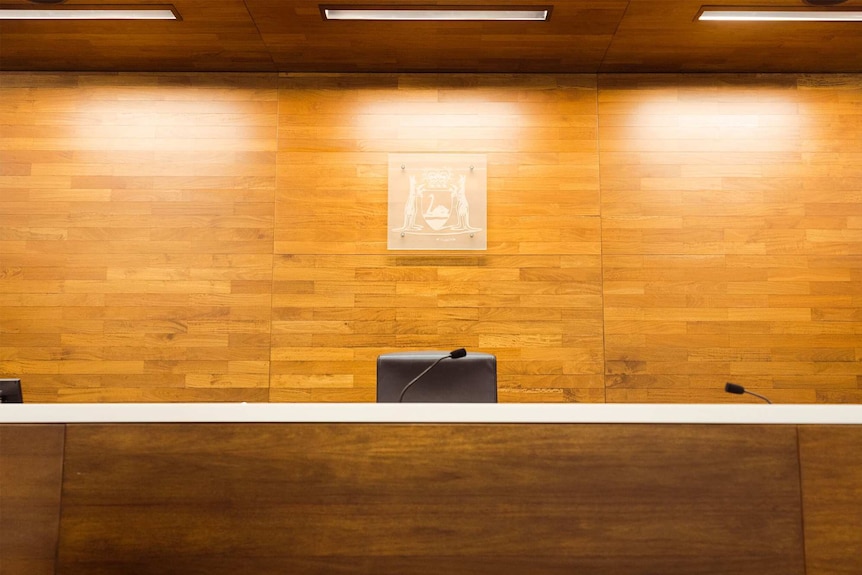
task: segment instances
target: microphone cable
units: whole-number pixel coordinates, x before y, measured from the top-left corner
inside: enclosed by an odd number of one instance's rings
[[[451,358],[455,359],[466,356],[467,353],[465,348],[459,348],[437,359],[418,375],[409,382],[401,391],[399,397],[398,402],[401,403],[407,390],[423,376],[443,360]]]

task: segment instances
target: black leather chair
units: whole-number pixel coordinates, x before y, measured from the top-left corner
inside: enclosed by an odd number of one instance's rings
[[[0,403],[23,403],[23,396],[21,386],[21,380],[18,378],[4,378],[0,380]]]
[[[467,352],[464,357],[444,359],[421,377],[404,393],[402,402],[482,403],[497,403],[496,357],[492,354],[473,352]],[[377,358],[377,402],[398,402],[402,392],[409,383],[437,360],[450,354],[444,351],[409,351],[383,354]]]

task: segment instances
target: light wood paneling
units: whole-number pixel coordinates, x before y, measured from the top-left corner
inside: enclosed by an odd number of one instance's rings
[[[498,354],[502,401],[740,401],[721,389],[731,379],[783,402],[862,402],[862,234],[859,185],[862,180],[862,81],[859,76],[700,76],[374,75],[4,74],[0,80],[0,375],[24,375],[27,401],[371,401],[374,396],[374,360],[379,353],[400,349],[465,347]],[[385,247],[387,155],[391,152],[484,153],[489,162],[489,250],[481,253],[389,253]]]
[[[4,75],[2,79],[0,213],[0,325],[3,343],[0,373],[24,376],[26,401],[121,401],[268,400],[268,375],[277,106],[275,76],[113,75]]]
[[[63,575],[133,573],[195,574],[275,573],[534,574],[592,573],[607,574],[802,575],[804,568],[796,431],[794,426],[432,425],[293,424],[289,425],[121,425],[69,425],[59,563]]]
[[[462,347],[497,354],[501,401],[602,401],[600,250],[595,78],[590,76],[298,76],[283,77],[280,90],[278,187],[274,268],[272,399],[279,401],[312,400],[374,400],[376,355],[399,349],[451,349]],[[390,152],[456,152],[488,154],[488,248],[486,252],[391,253],[386,250],[388,156]]]
[[[0,425],[0,575],[54,575],[58,541],[65,427],[61,425]]]
[[[805,551],[807,575],[850,575],[862,572],[862,449],[862,431],[856,426],[837,427],[817,426],[801,426],[799,431],[800,457],[802,464],[803,508],[805,520]]]
[[[599,98],[602,193],[603,279],[607,397],[608,401],[715,401],[738,398],[722,395],[722,383],[727,378],[782,402],[862,402],[859,335],[862,331],[862,239],[859,186],[862,176],[862,152],[857,135],[862,123],[862,84],[857,77],[737,76],[601,76]]]

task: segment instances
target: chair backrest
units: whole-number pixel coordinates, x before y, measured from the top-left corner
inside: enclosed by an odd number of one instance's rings
[[[23,403],[23,397],[20,378],[2,378],[0,381],[0,403]]]
[[[483,403],[497,403],[496,357],[492,354],[473,352],[467,352],[466,356],[455,359],[449,358],[443,360],[424,375],[405,392],[402,402]],[[409,351],[383,354],[377,357],[377,402],[397,402],[403,389],[415,377],[441,357],[448,355],[446,351]]]

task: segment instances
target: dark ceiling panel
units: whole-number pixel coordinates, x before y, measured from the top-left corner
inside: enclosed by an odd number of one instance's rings
[[[862,71],[862,23],[702,22],[694,20],[702,5],[718,5],[764,7],[804,7],[802,0],[632,0],[600,69],[604,72],[857,72]],[[841,6],[862,8],[862,0],[848,0]]]
[[[280,70],[302,72],[404,72],[596,72],[625,10],[628,0],[603,0],[532,2],[537,5],[553,4],[552,16],[545,22],[401,22],[323,21],[317,2],[298,0],[245,0]],[[530,3],[523,0],[482,0],[468,3],[501,6],[522,6]],[[429,5],[428,0],[397,0],[397,5]]]
[[[81,0],[69,0],[63,6],[114,4],[173,4],[182,17],[181,21],[0,21],[0,70],[52,71],[196,71],[275,71],[272,60],[242,0]],[[33,7],[27,0],[0,0],[0,4]]]
[[[803,7],[802,0],[524,0],[376,0],[375,4],[421,5],[554,6],[548,22],[324,22],[317,0],[172,0],[183,21],[95,22],[69,21],[0,21],[0,71],[191,71],[563,73],[628,72],[862,72],[862,23],[704,23],[693,20],[702,4]],[[150,4],[161,0],[67,0],[65,6],[91,4]],[[33,6],[28,0],[0,0],[3,5]],[[862,0],[847,0],[842,7],[862,7]],[[341,0],[340,4],[368,3],[361,0]]]

